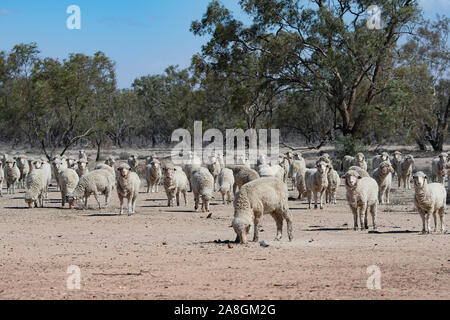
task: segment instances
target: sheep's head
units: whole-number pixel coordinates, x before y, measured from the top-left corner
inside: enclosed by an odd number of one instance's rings
[[[7,169],[8,168],[12,168],[16,166],[16,160],[15,160],[11,158],[10,158],[5,161]]]
[[[358,153],[356,156],[357,161],[360,163],[364,161],[365,161],[365,157],[363,153]]]
[[[426,186],[428,179],[427,175],[421,171],[417,171],[413,176],[414,184],[416,189],[422,189]]]
[[[382,173],[387,175],[389,173],[394,173],[394,170],[391,165],[388,161],[385,161],[381,163],[379,167]]]
[[[302,160],[302,154],[300,153],[294,153],[293,157],[295,161],[296,160]]]
[[[254,214],[251,212],[242,212],[242,210],[240,210],[239,215],[241,216],[237,216],[236,217],[237,213],[235,213],[235,217],[232,222],[232,226],[237,235],[239,239],[239,243],[243,244],[247,244],[247,235],[253,223],[251,220],[246,217],[250,217]]]
[[[126,178],[129,174],[131,170],[131,168],[128,164],[124,163],[121,163],[119,167],[117,169],[121,177]]]
[[[389,154],[385,152],[384,151],[381,155],[381,158],[382,162],[390,160],[389,159]]]
[[[402,156],[401,152],[397,151],[395,151],[393,155],[394,159],[399,160],[401,159],[401,154]]]
[[[34,168],[39,169],[41,168],[43,164],[42,160],[38,159],[39,160],[34,160],[33,162]]]
[[[414,164],[414,157],[412,155],[408,155],[405,157],[405,161],[411,164]]]
[[[323,161],[318,161],[316,164],[317,169],[319,173],[324,174],[322,173],[326,173],[330,170],[330,166],[327,162]]]
[[[79,159],[77,163],[79,168],[82,169],[86,168],[87,164],[87,161],[84,159]]]
[[[152,168],[157,169],[161,168],[160,167],[160,162],[157,160],[152,160],[150,164],[151,164]]]
[[[347,186],[350,188],[355,188],[357,185],[359,180],[362,179],[362,178],[358,172],[354,170],[349,170],[343,177],[342,175],[342,179],[345,179],[346,186]]]
[[[441,153],[439,156],[439,158],[440,162],[446,164],[448,160],[448,156],[447,153]]]

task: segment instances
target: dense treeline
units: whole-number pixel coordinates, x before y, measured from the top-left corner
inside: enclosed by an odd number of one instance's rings
[[[192,59],[192,65],[186,70],[170,65],[163,74],[145,76],[135,80],[128,89],[117,89],[114,62],[100,51],[93,55],[73,54],[63,60],[41,57],[37,44],[18,44],[8,52],[0,52],[0,139],[18,145],[26,144],[41,148],[48,158],[78,145],[88,143],[100,152],[105,145],[125,146],[146,146],[169,142],[172,131],[179,127],[192,129],[194,120],[202,120],[204,128],[280,128],[283,137],[301,137],[303,143],[316,148],[333,141],[349,143],[415,143],[423,150],[429,146],[440,151],[447,139],[450,98],[448,31],[449,17],[437,17],[435,21],[424,21],[416,0],[387,1],[342,0],[301,2],[294,0],[240,0],[240,5],[252,22],[249,26],[236,19],[220,2],[212,1],[202,19],[192,23],[191,30],[195,35],[209,35],[209,40]],[[368,29],[365,11],[371,3],[381,7],[382,29]]]

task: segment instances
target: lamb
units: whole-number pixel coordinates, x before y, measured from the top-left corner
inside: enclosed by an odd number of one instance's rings
[[[4,169],[4,173],[7,185],[7,194],[15,194],[15,187],[20,178],[20,171],[14,159],[9,158],[4,161],[6,165]]]
[[[121,163],[117,169],[119,173],[117,180],[117,191],[120,203],[120,216],[123,212],[123,203],[124,198],[127,198],[128,208],[128,215],[131,215],[135,213],[136,202],[139,191],[140,185],[141,183],[139,177],[136,172],[131,172],[131,167],[125,163]]]
[[[44,169],[37,169],[27,176],[26,183],[27,188],[24,199],[30,209],[34,203],[36,208],[39,205],[42,209],[44,205],[44,199],[48,182],[48,176]]]
[[[291,162],[289,169],[288,178],[291,180],[293,188],[296,184],[296,178],[297,174],[300,169],[306,169],[306,164],[305,159],[301,156],[303,155],[295,153],[294,156],[293,160]]]
[[[203,167],[195,169],[192,173],[192,190],[194,194],[194,198],[195,204],[194,208],[196,212],[198,209],[200,198],[202,199],[202,212],[209,212],[209,203],[213,197],[214,179],[209,170]]]
[[[68,168],[64,168],[60,170],[58,177],[58,182],[60,186],[62,203],[62,207],[65,207],[66,199],[67,201],[67,196],[73,192],[77,186],[79,182],[79,176],[75,170]],[[72,209],[72,205],[69,201],[69,208]]]
[[[441,153],[438,157],[432,160],[432,182],[438,182],[444,184],[445,182],[445,178],[447,174],[447,170],[448,154],[446,153]]]
[[[218,160],[215,156],[211,156],[209,159],[209,164],[206,166],[213,177],[214,181],[214,185],[213,187],[214,191],[216,191],[216,187],[218,176],[220,172],[221,168],[220,164]]]
[[[86,159],[82,158],[78,160],[77,165],[76,172],[78,175],[80,177],[89,172],[89,170],[87,166],[88,163]]]
[[[370,177],[369,173],[365,170],[358,166],[352,166],[350,167],[349,167],[347,171],[349,170],[353,170],[358,172],[361,177]]]
[[[226,196],[228,202],[231,203],[232,199],[231,193],[233,192],[234,182],[234,177],[233,172],[231,169],[227,168],[222,168],[219,174],[218,179],[219,187],[219,191],[222,195],[223,200],[223,204],[226,204]]]
[[[395,151],[393,155],[392,164],[392,166],[394,170],[393,177],[398,171],[399,167],[399,163],[400,163],[402,159],[402,155],[401,152],[397,151]]]
[[[358,230],[358,209],[359,211],[359,224],[361,230],[368,229],[368,211],[370,210],[372,217],[373,227],[374,231],[377,228],[376,223],[378,199],[378,190],[379,190],[377,182],[372,177],[361,177],[357,171],[353,170],[348,170],[342,178],[345,179],[347,201],[352,211],[354,219],[354,230]]]
[[[281,166],[277,164],[272,166],[265,164],[263,164],[258,167],[258,174],[262,177],[275,177],[283,181],[285,175],[285,171],[284,170]]]
[[[187,200],[186,196],[189,186],[189,182],[187,177],[185,173],[180,166],[171,167],[173,166],[167,166],[162,169],[163,177],[163,183],[168,199],[168,207],[174,206],[173,201],[176,196],[177,206],[181,206],[180,205],[179,197],[180,199],[180,193],[182,193],[185,201],[185,205],[187,205]]]
[[[376,181],[378,185],[379,189],[378,199],[380,204],[384,204],[385,203],[389,204],[390,202],[389,195],[390,197],[390,192],[392,181],[392,174],[394,170],[389,161],[384,161],[378,166],[372,174],[372,176]]]
[[[162,174],[161,166],[159,160],[155,159],[154,159],[147,165],[146,166],[146,173],[147,189],[147,193],[152,192],[158,192],[158,186],[161,180]]]
[[[84,198],[84,208],[87,208],[88,199],[90,195],[93,195],[97,202],[100,210],[102,207],[98,199],[98,193],[105,195],[105,204],[104,208],[107,208],[109,205],[110,197],[115,187],[115,177],[110,170],[106,169],[98,169],[92,171],[81,177],[78,184],[72,193],[67,196],[68,201],[70,206],[74,206],[76,201],[79,201]]]
[[[380,155],[376,155],[372,160],[372,169],[375,170],[377,169],[382,162],[386,162],[386,161],[390,162],[389,154],[386,152],[384,152]]]
[[[331,165],[325,162],[321,161],[316,164],[316,169],[307,169],[305,173],[305,177],[306,193],[307,193],[309,209],[311,209],[311,198],[314,193],[314,208],[317,209],[317,197],[319,194],[320,204],[320,209],[323,209],[323,197],[328,187],[328,172],[331,168]]]
[[[29,166],[28,161],[25,156],[18,156],[16,160],[17,162],[17,167],[19,168],[20,172],[20,174],[19,183],[22,188],[25,188],[25,184],[27,175],[29,174],[30,170]]]
[[[236,196],[234,202],[234,218],[232,222],[233,228],[237,235],[236,242],[243,244],[247,244],[247,235],[253,225],[254,233],[253,241],[259,241],[259,233],[258,226],[264,214],[269,214],[274,218],[277,228],[277,234],[275,240],[280,240],[282,236],[283,219],[287,221],[287,230],[289,241],[293,240],[292,229],[292,216],[289,210],[288,201],[288,192],[287,185],[278,179],[271,177],[266,178],[261,178],[250,182],[244,185]]]
[[[340,178],[338,172],[336,171],[331,167],[328,173],[327,180],[328,178],[328,186],[326,192],[326,203],[331,203],[336,204],[336,200],[337,188],[339,187],[340,183]]]
[[[407,155],[398,165],[397,176],[398,174],[398,186],[400,189],[401,181],[403,181],[404,190],[405,189],[411,189],[410,181],[412,176],[412,172],[414,163],[414,159],[412,155]]]
[[[430,228],[430,215],[433,214],[434,224],[434,232],[437,232],[437,214],[439,213],[441,225],[441,233],[445,233],[446,228],[445,225],[445,215],[447,194],[444,186],[440,183],[427,183],[428,177],[421,171],[415,173],[413,177],[414,181],[415,191],[414,203],[421,216],[423,225],[422,232],[424,234],[431,233]]]
[[[233,193],[235,194],[238,187],[240,189],[243,185],[249,182],[260,178],[259,173],[254,170],[250,168],[245,165],[237,165],[232,168],[234,177],[235,183],[233,187]]]
[[[137,154],[132,154],[128,159],[128,163],[131,168],[131,169],[133,172],[137,172],[137,169],[139,165],[139,161],[138,156]]]

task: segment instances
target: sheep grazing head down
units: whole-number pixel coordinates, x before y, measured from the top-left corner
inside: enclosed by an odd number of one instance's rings
[[[350,188],[355,188],[357,185],[359,180],[362,178],[358,172],[354,170],[349,170],[343,177],[342,175],[342,179],[345,179],[346,186],[347,186]]]
[[[414,184],[416,189],[423,189],[426,184],[427,184],[428,178],[422,171],[417,171],[413,176]]]
[[[124,163],[122,163],[117,169],[121,177],[126,178],[129,174],[131,170],[131,168],[128,164]]]
[[[253,223],[251,220],[246,218],[247,216],[252,218],[253,214],[252,212],[246,213],[241,214],[242,212],[237,217],[235,212],[235,217],[232,222],[232,226],[237,235],[237,241],[242,244],[246,244],[247,242],[247,234],[248,234]]]

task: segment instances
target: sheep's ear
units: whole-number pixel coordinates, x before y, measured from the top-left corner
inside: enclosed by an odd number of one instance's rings
[[[424,179],[427,180],[428,180],[428,176],[426,175],[424,175]]]

